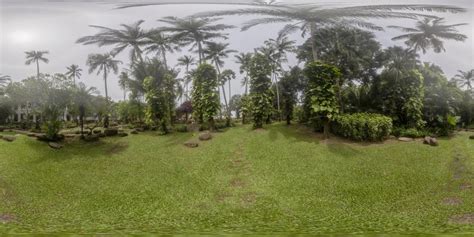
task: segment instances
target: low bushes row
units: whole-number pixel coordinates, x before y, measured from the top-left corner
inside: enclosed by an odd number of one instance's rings
[[[367,113],[357,113],[353,114],[347,114],[339,115],[335,116],[332,122],[332,132],[337,135],[350,139],[358,141],[381,141],[387,138],[391,134],[392,130],[392,119],[383,115]]]

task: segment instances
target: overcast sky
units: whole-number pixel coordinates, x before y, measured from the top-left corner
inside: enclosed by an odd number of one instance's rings
[[[99,48],[95,46],[85,46],[74,43],[79,37],[96,33],[89,25],[98,25],[116,28],[122,23],[129,24],[139,20],[146,20],[142,27],[147,28],[161,26],[156,20],[162,17],[169,16],[183,17],[202,11],[235,8],[239,6],[217,5],[167,5],[138,7],[123,9],[115,9],[120,1],[40,0],[0,0],[0,74],[9,75],[17,82],[36,73],[35,65],[25,66],[25,51],[32,50],[47,50],[51,53],[47,56],[50,60],[49,64],[40,64],[40,70],[44,73],[64,73],[68,65],[77,64],[83,69],[83,75],[81,81],[90,86],[95,86],[103,93],[104,87],[101,77],[94,74],[89,75],[85,64],[88,54],[107,52],[111,48]],[[448,77],[452,77],[458,69],[465,70],[474,68],[474,43],[473,39],[474,13],[474,0],[452,0],[448,1],[434,0],[396,1],[396,4],[406,3],[419,4],[448,4],[468,8],[468,12],[460,14],[442,14],[450,24],[461,23],[469,23],[468,26],[459,27],[458,30],[469,37],[465,42],[444,42],[447,52],[439,54],[431,53],[420,56],[422,60],[436,63],[442,67]],[[282,25],[276,24],[256,27],[243,33],[238,29],[228,31],[230,47],[241,52],[248,52],[262,45],[263,41],[269,38],[274,38]],[[344,1],[318,0],[322,5],[334,7],[345,5],[388,4],[395,2],[384,0],[370,1],[366,0]],[[394,42],[389,39],[401,33],[395,30],[388,29],[384,32],[376,32],[377,37],[384,47],[404,44],[401,42]],[[116,75],[109,75],[109,95],[116,100],[122,99],[122,93],[118,86]],[[391,25],[411,26],[415,21],[397,20],[376,20],[374,22],[382,26]],[[250,17],[227,17],[221,22],[239,26]],[[128,52],[124,52],[116,57],[124,62],[121,67],[127,68],[129,63]],[[238,67],[231,56],[226,62],[225,68],[233,69],[238,72]],[[232,84],[234,94],[243,92],[240,86],[240,76]],[[176,64],[176,58],[190,52],[184,51],[170,56],[170,65]],[[304,41],[299,34],[295,34],[291,37],[300,44]],[[121,2],[161,2],[158,0],[138,1],[130,0]],[[296,64],[294,57],[290,57],[290,64]],[[210,0],[206,2],[223,2],[215,0]],[[302,2],[288,0],[285,2]],[[233,0],[227,2],[243,2]]]

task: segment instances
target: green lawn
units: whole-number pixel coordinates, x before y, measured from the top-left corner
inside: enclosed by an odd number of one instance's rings
[[[183,146],[183,142],[196,138],[191,134],[173,134],[166,136],[148,133],[121,138],[110,138],[94,144],[77,142],[67,144],[61,151],[52,150],[44,144],[22,135],[12,144],[0,140],[0,216],[5,224],[0,224],[0,233],[222,233],[367,233],[474,233],[474,225],[469,218],[474,218],[474,191],[472,187],[474,176],[474,141],[468,139],[469,133],[462,133],[451,139],[441,139],[439,147],[430,147],[417,142],[405,143],[394,141],[373,145],[349,143],[334,139],[329,142],[321,142],[318,137],[297,126],[288,127],[277,124],[255,132],[246,126],[236,127],[215,135],[213,141],[201,142],[199,148],[191,149]]]

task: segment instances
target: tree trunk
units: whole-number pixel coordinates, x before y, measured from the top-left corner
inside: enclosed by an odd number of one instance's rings
[[[330,131],[330,122],[328,118],[325,118],[323,122],[324,124],[324,128],[323,132],[324,136],[324,139],[329,139]]]
[[[40,61],[36,60],[37,68],[37,79],[38,81],[40,77],[39,66],[39,62]]]
[[[315,61],[319,60],[318,59],[318,57],[316,48],[317,48],[315,36],[316,30],[316,25],[313,21],[311,24],[310,22],[310,33],[312,51],[313,59]]]
[[[167,60],[166,53],[162,48],[162,56],[164,65],[166,70],[168,70]]]
[[[105,92],[106,107],[105,111],[104,128],[108,128],[109,124],[109,106],[108,95],[107,78],[107,69],[104,68],[104,74]]]
[[[198,52],[199,60],[199,64],[202,64],[202,45],[200,41],[197,42],[198,46]]]
[[[279,87],[276,73],[274,71],[273,76],[274,74],[274,79],[276,87],[277,97],[277,108],[279,121],[283,120],[282,119],[281,115],[280,102],[280,98]]]

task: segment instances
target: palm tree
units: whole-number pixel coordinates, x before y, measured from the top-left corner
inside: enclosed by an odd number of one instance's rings
[[[80,80],[82,69],[80,69],[78,65],[72,64],[71,66],[67,67],[66,77],[67,76],[73,79],[74,83],[75,86],[76,84],[76,78]]]
[[[37,67],[37,79],[39,80],[40,75],[39,64],[40,60],[41,61],[48,64],[49,60],[43,56],[50,53],[47,51],[27,51],[26,53],[25,51],[27,61],[25,63],[26,65],[30,65],[31,63],[35,62]]]
[[[96,44],[100,47],[113,45],[114,47],[110,54],[114,56],[120,53],[127,48],[131,48],[130,54],[130,58],[133,64],[137,59],[141,62],[143,62],[142,51],[141,47],[145,44],[144,40],[146,36],[146,32],[139,26],[145,21],[140,20],[130,25],[122,24],[121,25],[123,29],[114,29],[106,27],[101,26],[91,25],[90,27],[96,28],[101,31],[95,35],[82,37],[77,40],[76,43],[80,43],[86,45]]]
[[[148,52],[153,52],[160,56],[161,56],[164,65],[166,69],[168,69],[166,53],[168,52],[172,53],[176,50],[180,48],[176,47],[173,47],[173,41],[171,37],[162,33],[158,30],[156,29],[148,32],[145,40],[144,44],[148,46],[144,50]]]
[[[474,69],[469,70],[471,71],[464,71],[458,70],[459,74],[458,75],[457,73],[453,79],[460,87],[465,87],[469,90],[473,90],[474,86]]]
[[[208,42],[207,44],[206,42],[206,47],[204,50],[205,59],[211,61],[215,66],[216,67],[218,80],[222,79],[221,78],[221,68],[223,67],[224,63],[223,59],[229,57],[229,54],[236,52],[235,50],[228,49],[229,44],[227,43],[222,43]],[[222,90],[225,104],[225,105],[228,110],[228,105],[225,91],[224,86],[227,80],[225,81],[221,81]],[[230,115],[229,113],[229,117],[230,119]]]
[[[266,17],[249,20],[245,23],[241,30],[246,30],[255,26],[263,24],[276,23],[289,23],[280,31],[288,33],[300,30],[304,37],[309,31],[314,61],[318,59],[315,37],[313,37],[318,27],[326,26],[343,25],[366,28],[373,30],[383,30],[383,28],[365,20],[367,19],[382,18],[402,18],[415,19],[420,16],[425,17],[436,18],[433,16],[419,13],[414,11],[447,12],[455,13],[467,11],[464,8],[441,5],[376,5],[329,8],[313,4],[283,5],[285,4],[269,4],[256,7],[232,10],[217,11],[213,11],[196,14],[197,17],[210,17],[234,15],[258,15]]]
[[[425,54],[429,48],[433,48],[434,52],[439,53],[442,51],[446,51],[443,44],[443,40],[447,40],[464,41],[468,38],[466,35],[458,33],[455,27],[460,26],[467,25],[466,23],[449,25],[444,25],[444,18],[431,19],[433,18],[426,18],[417,22],[415,28],[404,27],[398,26],[390,26],[388,27],[398,29],[407,33],[402,35],[395,37],[391,40],[406,40],[405,44],[415,51],[421,50]]]
[[[79,116],[81,131],[81,136],[82,140],[84,138],[84,134],[83,130],[84,124],[85,111],[87,106],[87,104],[91,103],[91,96],[99,93],[95,87],[88,87],[83,83],[82,82],[76,87],[75,94],[75,101],[78,106],[79,112]]]
[[[0,87],[4,87],[6,85],[11,82],[11,77],[7,75],[1,75],[0,73]]]
[[[220,32],[229,29],[234,28],[234,26],[223,24],[211,24],[220,19],[212,18],[195,18],[191,17],[183,18],[171,17],[165,17],[159,20],[161,22],[166,23],[170,26],[158,28],[160,31],[173,33],[172,38],[174,42],[179,42],[182,46],[186,46],[191,45],[191,50],[197,48],[199,59],[199,63],[201,64],[204,57],[203,54],[203,45],[213,39],[220,38],[226,39],[227,38],[225,34]]]
[[[237,55],[235,55],[236,61],[236,63],[240,64],[239,70],[240,74],[244,74],[243,80],[242,81],[242,85],[246,86],[245,87],[245,95],[249,94],[248,93],[249,75],[249,69],[250,63],[252,59],[252,53],[240,53]]]
[[[126,96],[128,81],[130,80],[127,72],[121,72],[121,74],[119,76],[119,85],[120,87],[123,91],[123,98],[124,102],[126,100]]]
[[[107,80],[107,76],[109,72],[113,72],[113,73],[117,74],[118,70],[118,66],[121,62],[112,58],[114,57],[109,53],[106,54],[92,54],[88,56],[88,59],[86,64],[89,66],[89,73],[91,73],[95,71],[97,71],[97,75],[98,75],[103,72],[103,76],[105,85],[105,92],[106,108],[107,112],[105,117],[104,126],[104,127],[108,128],[108,108],[109,106]]]
[[[186,55],[179,58],[178,57],[178,62],[177,66],[181,66],[185,67],[185,72],[186,74],[184,78],[185,92],[186,101],[187,100],[189,100],[189,92],[188,87],[192,80],[189,69],[190,66],[195,65],[195,59],[191,56]]]

